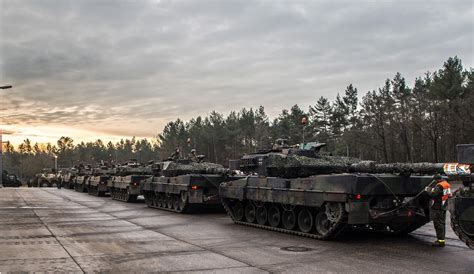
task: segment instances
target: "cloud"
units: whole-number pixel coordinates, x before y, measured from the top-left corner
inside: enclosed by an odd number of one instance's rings
[[[458,55],[467,67],[473,67],[473,6],[471,1],[254,1],[243,0],[217,1],[21,1],[1,0],[0,78],[15,88],[1,94],[1,124],[21,126],[74,126],[89,132],[129,136],[152,136],[157,134],[169,120],[205,115],[214,109],[221,112],[263,105],[274,118],[281,109],[296,104],[306,107],[322,96],[332,99],[351,82],[362,92],[377,88],[387,78],[399,71],[411,82],[426,71],[438,69],[448,57]]]

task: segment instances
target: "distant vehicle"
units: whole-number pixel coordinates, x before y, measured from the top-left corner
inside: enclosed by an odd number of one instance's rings
[[[54,169],[48,168],[43,168],[42,173],[36,174],[34,179],[33,179],[31,183],[33,187],[56,187],[61,183],[61,179],[59,175]]]
[[[19,187],[23,184],[21,182],[16,175],[9,175],[7,171],[5,170],[4,169],[2,176],[3,187]]]
[[[180,213],[191,212],[194,208],[203,206],[210,207],[221,207],[218,190],[220,183],[230,180],[229,171],[221,165],[207,162],[203,162],[204,155],[196,155],[194,149],[188,159],[173,159],[155,164],[154,170],[155,176],[151,177],[144,181],[143,186],[143,193],[147,206],[151,207]]]
[[[74,179],[74,187],[75,191],[87,193],[88,192],[89,182],[90,177],[92,174],[92,167],[89,165],[83,166],[85,165],[80,165],[78,168],[78,172]]]
[[[110,194],[113,199],[122,201],[127,202],[136,202],[138,197],[141,193],[141,185],[145,179],[150,178],[152,175],[150,167],[140,164],[136,159],[132,159],[124,164],[116,167],[116,174],[109,180],[107,180],[108,189],[110,190]]]
[[[74,189],[75,179],[79,171],[77,167],[71,167],[73,168],[69,168],[61,170],[60,173],[61,181],[63,186],[68,189]]]
[[[92,175],[89,180],[88,192],[90,195],[101,196],[99,197],[105,196],[108,191],[109,193],[108,184],[108,180],[112,180],[113,176],[116,172],[116,168],[112,165],[104,163],[102,163],[97,167],[93,168]]]

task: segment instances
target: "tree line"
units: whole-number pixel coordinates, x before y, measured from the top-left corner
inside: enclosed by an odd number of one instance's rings
[[[162,133],[158,135],[159,149],[164,154],[171,153],[176,146],[187,148],[187,138],[191,138],[193,147],[207,155],[209,160],[223,164],[229,159],[270,147],[272,142],[278,138],[285,138],[294,144],[311,140],[327,143],[329,151],[337,155],[344,155],[383,162],[443,162],[456,160],[456,144],[474,142],[474,114],[471,110],[474,105],[474,73],[472,68],[465,70],[460,59],[456,56],[448,59],[438,71],[426,73],[416,79],[411,88],[400,73],[396,73],[392,79],[386,79],[379,89],[366,92],[359,101],[358,90],[352,83],[331,102],[325,97],[321,97],[305,111],[298,105],[285,109],[273,120],[268,117],[263,106],[256,109],[242,109],[238,112],[233,111],[225,117],[221,114],[214,111],[204,118],[199,116],[186,122],[178,119],[167,124]],[[305,126],[301,121],[305,116],[308,122]]]
[[[81,142],[75,145],[74,140],[70,137],[62,137],[54,144],[49,143],[45,144],[33,143],[28,138],[16,148],[8,142],[3,144],[3,162],[4,168],[10,173],[16,174],[22,177],[29,178],[42,171],[43,168],[55,168],[55,161],[57,161],[58,168],[72,167],[80,164],[90,164],[95,165],[103,161],[119,163],[125,162],[131,159],[136,159],[141,162],[146,162],[159,159],[158,146],[156,141],[145,139],[137,139],[134,137],[130,139],[123,139],[114,144],[110,141],[106,143],[99,139],[94,142]]]
[[[325,142],[329,151],[336,155],[342,155],[383,162],[447,162],[456,160],[456,144],[474,142],[474,113],[470,110],[474,104],[474,72],[472,68],[468,70],[463,68],[461,60],[457,57],[450,57],[436,72],[428,72],[416,79],[411,87],[400,73],[396,73],[392,79],[386,79],[379,89],[366,92],[359,101],[358,89],[352,84],[348,85],[344,91],[340,92],[332,102],[322,95],[314,104],[303,110],[298,104],[283,110],[278,116],[272,119],[267,115],[263,106],[256,109],[243,108],[239,111],[232,111],[226,116],[213,110],[207,117],[198,116],[187,121],[179,119],[169,122],[155,139],[151,140],[124,139],[116,143],[100,141],[75,144],[71,138],[63,137],[54,145],[31,144],[30,140],[25,140],[16,150],[9,144],[4,145],[6,167],[20,174],[29,175],[43,166],[50,166],[55,162],[51,155],[58,155],[58,166],[70,166],[79,162],[92,163],[102,160],[123,162],[131,158],[136,158],[143,162],[165,158],[179,147],[184,157],[194,148],[201,154],[206,154],[207,160],[226,165],[229,159],[235,159],[245,154],[268,148],[277,138],[286,138],[293,144],[309,141]]]

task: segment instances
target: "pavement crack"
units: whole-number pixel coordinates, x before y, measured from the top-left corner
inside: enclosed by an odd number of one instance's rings
[[[83,204],[77,201],[73,201],[73,202],[102,213],[111,216],[120,220],[128,222],[132,224],[154,232],[159,233],[180,242],[182,242],[206,251],[217,254],[224,257],[241,263],[249,267],[251,267],[256,268],[263,271],[269,272],[269,271],[259,267],[242,261],[236,258],[234,258],[223,253],[204,247],[198,245],[191,242],[180,239],[174,236],[164,232],[158,230],[151,230],[147,228],[147,227],[137,223],[130,221],[129,219],[116,216],[108,212],[97,209],[87,205],[88,204]],[[60,197],[62,197],[54,193],[47,191],[45,191],[53,195]]]

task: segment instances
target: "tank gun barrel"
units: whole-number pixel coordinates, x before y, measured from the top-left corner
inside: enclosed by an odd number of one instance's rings
[[[377,164],[371,161],[361,161],[363,162],[353,164],[348,167],[348,172],[354,172],[377,173],[386,173],[409,174],[433,174],[444,173],[444,163],[429,163],[425,162],[419,163],[397,163]]]
[[[291,156],[283,157],[276,155],[270,155],[266,160],[266,176],[271,176],[291,178],[304,177],[321,174],[354,173],[371,173],[378,174],[387,173],[404,175],[417,174],[429,175],[440,174],[445,174],[449,176],[456,176],[470,174],[472,169],[469,165],[454,163],[430,163],[426,162],[416,163],[391,163],[379,164],[373,161],[360,161],[354,158],[342,157],[335,158],[325,157],[312,158],[301,156]]]

